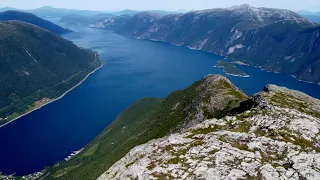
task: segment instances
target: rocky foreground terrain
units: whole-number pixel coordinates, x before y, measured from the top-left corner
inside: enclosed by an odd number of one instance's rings
[[[229,111],[226,117],[209,119],[187,128],[181,128],[181,131],[159,139],[152,140],[134,148],[99,177],[98,180],[121,179],[311,179],[320,179],[320,101],[300,92],[273,85],[267,85],[263,91],[242,102],[239,107]],[[178,104],[171,108],[177,108]]]

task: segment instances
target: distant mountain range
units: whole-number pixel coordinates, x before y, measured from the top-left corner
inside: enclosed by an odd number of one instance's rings
[[[198,11],[194,11],[182,14],[171,14],[163,16],[156,13],[144,12],[137,13],[133,16],[128,18],[123,25],[119,26],[116,18],[106,18],[92,25],[92,27],[115,29],[117,33],[127,36],[158,41],[168,42],[177,45],[218,54],[234,59],[240,60],[246,63],[269,71],[278,72],[282,72],[296,77],[301,80],[320,83],[320,26],[289,10],[265,8],[257,8],[246,5],[242,5],[224,9],[213,9]]]
[[[99,67],[101,64],[99,57],[95,52],[78,47],[71,42],[64,39],[54,33],[34,25],[20,21],[0,21],[0,113],[0,126],[14,119],[19,116],[42,106],[54,100],[79,83],[90,73]],[[29,15],[23,12],[24,18]]]
[[[56,8],[48,6],[43,6],[45,7],[42,7],[34,9],[19,9],[10,7],[0,8],[0,12],[11,10],[15,10],[20,11],[31,13],[42,18],[60,18],[67,15],[74,14],[82,15],[86,16],[90,16],[95,15],[101,13],[107,13],[107,11],[98,11],[82,10],[72,9]]]
[[[139,11],[129,10],[124,10],[122,11],[110,13],[101,13],[94,15],[89,16],[73,14],[64,16],[60,19],[60,21],[66,23],[76,25],[89,25],[94,24],[98,22],[99,23],[102,21],[106,21],[107,24],[108,20],[114,21],[115,24],[120,25],[124,23],[123,21],[129,20],[129,18],[130,18],[136,14],[140,12]],[[151,10],[145,12],[156,14],[160,16],[164,16],[169,14],[176,13],[174,12],[165,11],[157,10]]]
[[[60,22],[63,22],[68,24],[77,25],[89,25],[98,21],[103,18],[111,17],[115,16],[114,14],[106,13],[100,13],[102,14],[98,14],[91,16],[78,15],[74,14],[63,16],[60,20]]]
[[[318,12],[312,12],[304,10],[300,10],[302,11],[297,11],[298,14],[306,18],[310,21],[313,22],[320,23],[320,11]]]
[[[0,12],[0,20],[4,21],[13,20],[17,20],[29,23],[43,28],[47,30],[55,33],[60,35],[61,34],[68,32],[71,30],[65,29],[51,22],[40,18],[30,13],[23,12],[12,10],[8,10],[10,11]]]
[[[318,12],[313,12],[305,10],[301,10],[296,12],[301,15],[320,15],[320,11]]]
[[[314,22],[320,24],[320,15],[300,15],[308,19],[309,21]]]
[[[45,6],[40,8],[32,9],[19,9],[11,7],[8,7],[0,8],[0,12],[3,12],[11,10],[23,12],[31,13],[41,18],[60,18],[60,21],[66,23],[76,25],[89,25],[94,23],[103,18],[107,18],[113,16],[132,16],[142,11],[127,9],[119,11],[100,11],[82,10],[72,9],[56,8],[49,6]],[[187,12],[189,10],[185,10],[181,9],[183,10],[172,11],[156,10],[148,10],[148,12],[156,13],[160,15],[166,15],[170,14],[175,13]]]

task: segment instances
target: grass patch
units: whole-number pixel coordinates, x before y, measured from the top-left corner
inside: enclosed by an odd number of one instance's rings
[[[248,97],[248,96],[236,90],[233,90],[228,92],[224,95],[229,95],[234,97],[238,99],[244,99]]]
[[[227,129],[227,126],[212,125],[207,128],[203,128],[192,130],[190,135],[186,136],[186,138],[194,138],[192,137],[198,134],[206,134],[217,131]]]
[[[147,168],[149,171],[150,171],[156,167],[156,164],[154,162],[150,162],[152,163],[148,165]]]
[[[241,132],[248,133],[252,124],[250,124],[252,123],[247,121],[243,121],[235,127],[232,131],[237,132]]]
[[[83,155],[86,156],[91,156],[92,155],[97,151],[99,144],[95,144],[87,150]]]
[[[288,108],[296,109],[297,110],[304,113],[320,118],[320,113],[316,111],[310,110],[307,108],[311,105],[306,102],[304,102],[289,94],[283,93],[275,93],[271,98],[271,102],[281,107]]]
[[[169,159],[167,163],[170,164],[178,164],[180,161],[181,160],[177,157]]]
[[[134,161],[129,163],[124,166],[127,168],[135,163],[137,160]]]

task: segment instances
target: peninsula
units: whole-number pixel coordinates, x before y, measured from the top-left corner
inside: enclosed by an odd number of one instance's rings
[[[227,75],[236,76],[245,77],[249,77],[249,75],[245,72],[241,70],[233,63],[221,60],[219,61],[218,62],[215,67],[224,69],[224,71]]]

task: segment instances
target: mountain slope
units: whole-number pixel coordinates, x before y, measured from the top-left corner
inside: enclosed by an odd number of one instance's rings
[[[111,17],[115,16],[115,15],[108,13],[100,13],[102,14],[98,14],[91,16],[77,15],[75,14],[63,16],[60,20],[60,22],[63,22],[68,24],[77,25],[86,25],[86,26],[94,23],[104,18]]]
[[[99,176],[98,180],[111,179],[221,179],[317,179],[320,175],[319,167],[320,151],[320,101],[300,92],[273,85],[266,85],[263,91],[249,98],[224,77],[217,75],[209,75],[184,90],[172,92],[166,99],[147,98],[135,102],[120,114],[115,121],[77,155],[66,162],[60,162],[42,172],[40,179],[95,179]]]
[[[84,10],[72,9],[56,8],[49,6],[44,6],[39,8],[28,10],[25,11],[36,15],[42,18],[60,18],[67,15],[71,14],[75,14],[80,15],[91,16],[100,13],[105,13],[102,11],[96,11]]]
[[[0,104],[0,125],[12,120],[22,114],[49,102],[58,97],[73,87],[81,81],[90,73],[102,65],[97,54],[89,50],[83,49],[78,47],[72,43],[60,37],[55,34],[33,25],[19,21],[0,21]]]
[[[99,180],[124,179],[269,179],[320,179],[320,148],[319,144],[320,136],[320,100],[312,98],[302,93],[273,85],[265,86],[264,91],[254,96],[250,101],[255,105],[243,112],[234,116],[229,116],[219,119],[209,119],[186,130],[181,133],[172,134],[166,137],[150,141],[133,149],[98,178]]]
[[[103,18],[98,21],[95,22],[89,25],[90,27],[95,28],[104,28],[108,29],[115,30],[121,27],[128,22],[131,18],[131,16],[129,15],[118,15],[120,16],[109,17]]]
[[[201,50],[226,56],[232,59],[240,60],[248,64],[262,68],[271,71],[287,73],[305,81],[320,82],[319,65],[319,59],[320,49],[319,40],[320,26],[307,20],[294,12],[288,10],[264,8],[257,8],[245,5],[222,9],[213,9],[189,12],[184,14],[173,14],[164,16],[160,16],[153,13],[144,12],[136,14],[122,26],[115,30],[122,35],[145,39],[168,42],[176,45],[189,47],[193,49]]]
[[[320,24],[320,15],[301,15],[304,17],[308,19],[309,21],[314,22]]]
[[[105,170],[122,157],[132,148],[136,146],[147,142],[152,139],[162,137],[171,132],[176,132],[189,127],[202,121],[207,118],[224,116],[228,110],[238,107],[241,101],[246,100],[248,97],[228,80],[222,76],[214,75],[209,75],[200,81],[196,82],[187,89],[173,92],[165,99],[147,98],[134,103],[120,114],[114,122],[108,127],[78,155],[67,162],[60,162],[58,166],[53,166],[44,171],[43,179],[95,179],[101,175]]]
[[[40,18],[30,13],[23,12],[10,10],[10,11],[1,12],[0,15],[0,20],[4,21],[13,20],[18,20],[32,24],[43,28],[47,30],[55,33],[60,35],[61,34],[66,33],[71,31],[66,29],[65,29],[51,22]]]

